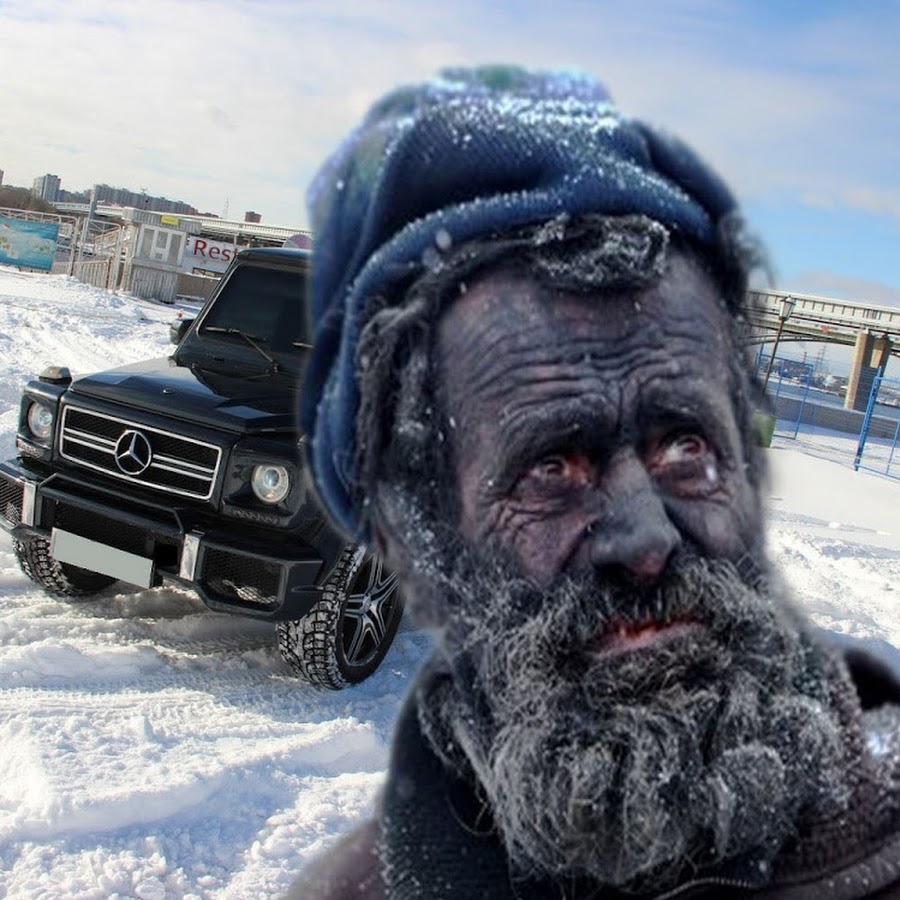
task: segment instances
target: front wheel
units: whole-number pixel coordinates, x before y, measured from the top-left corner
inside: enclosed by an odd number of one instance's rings
[[[45,538],[33,538],[27,541],[14,541],[14,552],[19,565],[26,576],[51,594],[70,598],[85,597],[95,594],[114,583],[117,579],[56,560],[50,553],[50,541]]]
[[[396,575],[385,570],[380,554],[367,555],[364,547],[350,546],[345,548],[323,590],[322,597],[302,619],[277,623],[278,643],[281,656],[294,673],[314,685],[337,690],[365,679],[376,670],[388,652],[402,617],[403,605]]]

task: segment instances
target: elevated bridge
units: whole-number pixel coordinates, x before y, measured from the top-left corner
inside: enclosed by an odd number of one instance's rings
[[[766,343],[773,340],[784,312],[785,301],[790,299],[794,303],[789,316],[785,319],[780,341],[813,341],[855,345],[860,331],[867,330],[878,335],[887,335],[893,345],[891,353],[900,357],[900,308],[848,302],[818,296],[784,292],[776,289],[753,289],[748,292],[748,301],[744,309],[751,332],[750,343]]]
[[[818,296],[784,292],[776,289],[751,289],[743,308],[747,324],[747,339],[750,344],[773,344],[772,354],[780,341],[810,341],[843,344],[855,347],[845,402],[846,408],[863,409],[874,374],[879,368],[884,369],[891,355],[900,357],[900,308],[849,302]]]

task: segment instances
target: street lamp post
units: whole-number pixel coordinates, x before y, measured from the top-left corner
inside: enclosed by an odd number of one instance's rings
[[[792,313],[796,302],[792,296],[788,295],[781,299],[782,308],[779,317],[779,322],[772,349],[763,384],[763,392],[766,390],[785,323]]]

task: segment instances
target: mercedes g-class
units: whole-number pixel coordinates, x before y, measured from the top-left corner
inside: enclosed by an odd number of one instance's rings
[[[336,688],[362,680],[376,670],[392,642],[403,611],[395,577],[384,568],[379,556],[338,536],[318,506],[305,476],[297,410],[303,367],[311,346],[305,311],[305,284],[309,263],[308,250],[254,248],[239,252],[197,318],[176,320],[171,327],[174,355],[73,379],[65,367],[51,367],[24,387],[14,459],[0,464],[0,525],[11,532],[15,554],[25,574],[52,594],[75,599],[94,594],[117,581],[145,588],[169,581],[194,589],[210,609],[275,621],[281,656],[295,673],[315,685]]]

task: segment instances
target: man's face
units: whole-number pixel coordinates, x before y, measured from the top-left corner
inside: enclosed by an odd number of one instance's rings
[[[733,564],[747,556],[762,570],[760,513],[732,405],[727,324],[710,279],[687,257],[673,254],[659,284],[626,297],[553,293],[502,270],[482,276],[445,314],[438,329],[439,399],[450,426],[460,521],[444,522],[440,512],[405,503],[407,578],[419,614],[440,628],[440,651],[447,670],[419,707],[436,752],[477,779],[516,873],[578,877],[631,890],[670,887],[682,872],[751,859],[753,877],[764,880],[777,849],[791,835],[801,810],[840,802],[832,785],[841,752],[824,657],[814,651],[804,627],[780,596]]]
[[[474,547],[494,543],[512,553],[526,574],[540,581],[591,567],[613,578],[656,579],[672,552],[686,541],[708,557],[739,558],[759,533],[759,502],[747,478],[746,459],[730,398],[727,326],[713,282],[690,258],[673,253],[663,280],[640,293],[614,296],[556,294],[514,275],[499,273],[483,277],[444,314],[439,331],[440,370],[452,435],[462,512],[459,530]]]

